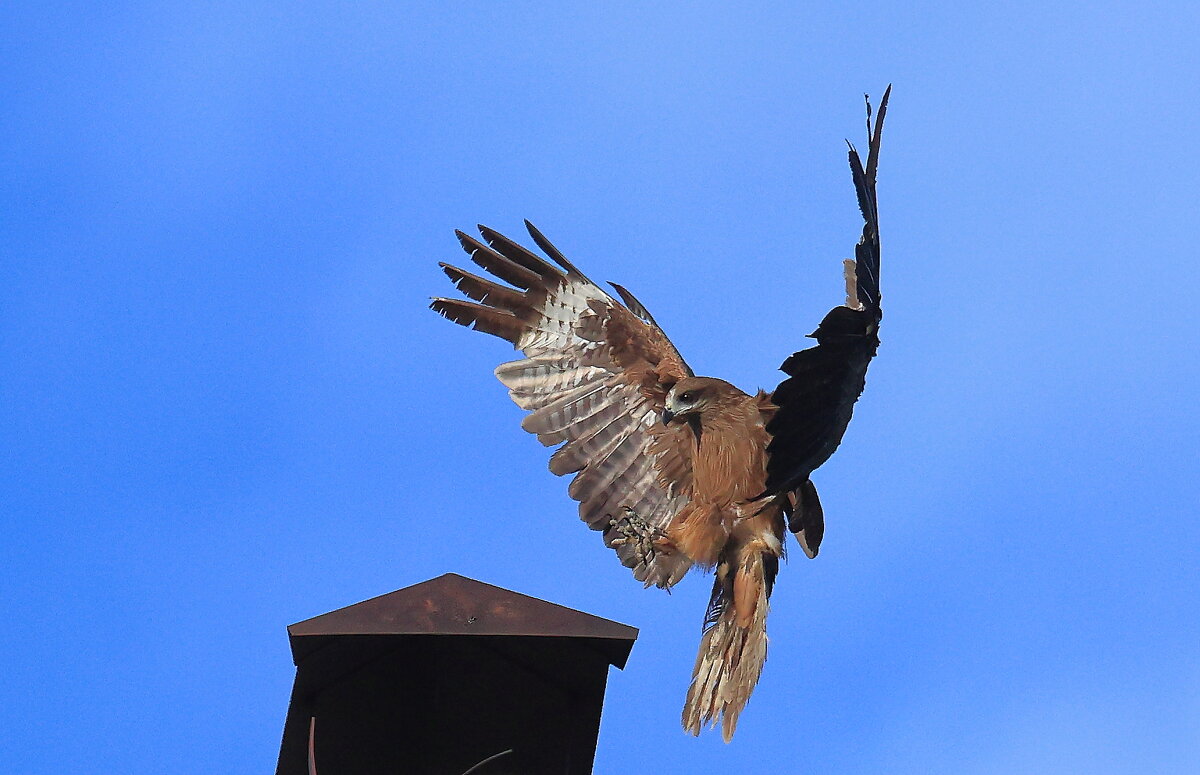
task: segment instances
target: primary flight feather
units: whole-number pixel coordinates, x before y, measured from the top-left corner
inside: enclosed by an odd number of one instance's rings
[[[442,263],[443,270],[467,300],[436,298],[430,306],[453,322],[506,339],[526,356],[494,371],[517,405],[530,412],[521,424],[547,446],[561,445],[550,457],[550,470],[557,475],[575,474],[568,489],[582,517],[646,586],[672,587],[694,566],[715,570],[715,582],[682,719],[685,729],[697,735],[704,722],[721,723],[727,742],[766,661],[766,612],[787,530],[791,530],[808,558],[816,557],[824,531],[823,510],[810,476],[838,447],[864,385],[867,367],[880,342],[879,238],[875,179],[889,87],[873,122],[868,102],[868,154],[865,166],[852,144],[848,156],[864,226],[853,260],[845,260],[846,304],[830,311],[811,335],[818,345],[792,354],[780,367],[789,376],[771,393],[747,394],[725,380],[695,375],[646,308],[626,288],[613,284],[617,299],[586,277],[527,221],[525,227],[549,261],[493,230],[480,226],[482,242],[460,231],[456,235],[472,262],[503,283]]]

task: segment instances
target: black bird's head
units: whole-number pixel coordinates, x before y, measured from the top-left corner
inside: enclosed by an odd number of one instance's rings
[[[877,307],[868,307],[861,309],[854,309],[844,306],[839,306],[832,309],[825,317],[815,331],[807,336],[816,339],[822,344],[841,342],[847,343],[864,337],[876,335],[882,315]]]

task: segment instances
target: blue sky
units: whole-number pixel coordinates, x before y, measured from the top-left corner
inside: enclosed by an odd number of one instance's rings
[[[9,772],[265,772],[274,766],[293,671],[284,625],[451,570],[642,628],[627,669],[611,675],[596,772],[760,771],[765,767],[816,773],[1196,772],[1200,767],[1200,534],[1197,518],[1197,224],[1197,7],[1190,3],[744,3],[279,4],[275,3],[8,3],[0,13],[0,519],[3,523],[0,758]],[[710,583],[691,576],[670,596],[640,589],[584,525],[490,370],[513,354],[503,342],[454,327],[425,308],[449,287],[435,263],[463,259],[451,232],[481,222],[515,236],[528,217],[590,275],[626,284],[648,304],[695,369],[750,389],[778,384],[777,366],[841,297],[840,265],[860,230],[842,139],[863,139],[862,95],[895,83],[879,175],[885,315],[881,349],[842,449],[817,475],[829,526],[817,561],[794,551],[775,589],[767,670],[732,743],[686,737],[677,726]]]

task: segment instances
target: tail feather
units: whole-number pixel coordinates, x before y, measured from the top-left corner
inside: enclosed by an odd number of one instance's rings
[[[724,563],[718,568],[717,577],[706,617],[707,628],[702,638],[682,716],[682,723],[685,730],[697,736],[706,723],[715,726],[720,721],[725,742],[729,742],[734,734],[739,716],[760,677],[766,658],[767,646],[766,623],[771,573],[766,560],[777,562],[777,557],[754,551],[733,568]]]

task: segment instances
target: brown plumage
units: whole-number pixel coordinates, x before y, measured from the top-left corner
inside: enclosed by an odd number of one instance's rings
[[[521,424],[547,446],[562,445],[550,456],[550,470],[557,475],[575,474],[568,489],[582,517],[646,586],[671,587],[693,566],[714,570],[714,586],[682,719],[685,729],[696,734],[705,723],[721,721],[727,742],[765,664],[768,601],[783,551],[785,526],[795,534],[806,556],[816,557],[824,530],[823,512],[810,476],[839,445],[879,341],[879,249],[875,176],[889,86],[873,126],[868,103],[869,154],[865,168],[852,145],[849,158],[865,228],[853,261],[846,262],[847,304],[828,313],[813,334],[818,346],[792,354],[781,367],[789,376],[772,394],[749,395],[722,379],[696,377],[646,308],[625,288],[614,285],[620,302],[587,278],[527,221],[527,229],[549,261],[482,225],[483,243],[459,231],[458,239],[473,262],[506,285],[442,263],[446,275],[470,301],[436,298],[431,307],[451,321],[504,338],[525,356],[495,370],[516,404],[530,412]]]

